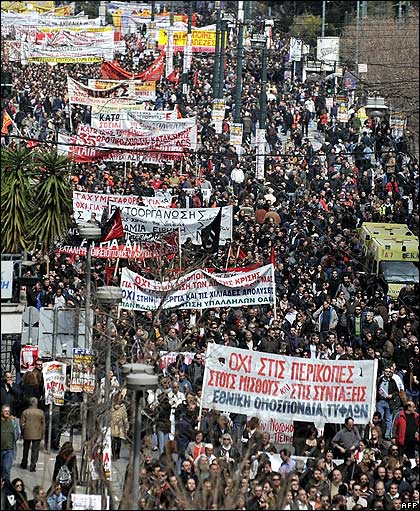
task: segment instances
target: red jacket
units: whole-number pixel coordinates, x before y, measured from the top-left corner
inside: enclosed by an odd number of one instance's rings
[[[394,427],[395,425],[395,434],[396,442],[398,446],[404,446],[405,442],[406,426],[406,418],[405,411],[401,411],[395,420]],[[418,431],[419,426],[419,414],[414,411],[415,422],[416,420],[416,427]],[[418,437],[418,432],[417,432],[415,437]]]

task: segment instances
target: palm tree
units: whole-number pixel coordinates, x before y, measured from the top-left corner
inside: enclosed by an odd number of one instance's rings
[[[18,253],[24,250],[34,249],[40,246],[43,250],[47,250],[54,244],[66,236],[73,221],[72,192],[70,177],[69,159],[54,152],[34,153],[26,147],[19,147],[15,149],[6,148],[1,151],[2,182],[1,197],[1,223],[2,253]]]
[[[55,152],[37,153],[34,162],[39,171],[38,180],[34,193],[34,207],[28,225],[31,241],[31,247],[35,248],[40,245],[43,250],[47,250],[60,240],[66,238],[73,221],[72,189],[70,175],[69,159],[65,156],[59,155]]]
[[[25,147],[20,147],[16,149],[3,148],[1,152],[1,226],[2,252],[15,254],[27,249],[29,244],[28,233],[27,227],[29,222],[30,212],[33,208],[33,179],[34,175],[33,158],[31,151]]]

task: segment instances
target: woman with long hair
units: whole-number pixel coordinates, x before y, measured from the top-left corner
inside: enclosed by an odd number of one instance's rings
[[[15,497],[16,501],[16,505],[15,510],[28,510],[30,509],[24,484],[23,480],[19,478],[15,478],[11,483],[13,488],[13,493]]]
[[[61,447],[59,452],[56,457],[53,473],[53,484],[60,484],[62,494],[67,498],[72,488],[76,483],[78,479],[77,458],[72,443],[67,440]],[[64,501],[61,509],[66,510],[66,501]],[[49,492],[50,496],[51,492]]]

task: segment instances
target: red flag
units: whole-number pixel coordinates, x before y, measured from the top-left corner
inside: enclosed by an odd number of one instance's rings
[[[178,85],[180,76],[180,73],[178,68],[176,68],[165,78],[169,81]]]
[[[193,86],[196,87],[198,79],[198,72],[197,69],[194,73],[193,78]]]
[[[115,267],[107,266],[105,269],[105,275],[106,285],[109,285],[111,279],[113,275],[113,273],[115,269]]]
[[[239,247],[238,255],[238,259],[242,260],[247,258],[245,257],[247,257],[243,250],[240,248]]]
[[[145,70],[141,73],[136,74],[129,72],[124,69],[116,62],[103,61],[101,66],[102,78],[114,80],[134,79],[146,81],[159,81],[163,74],[165,65],[165,50],[162,50],[160,54],[154,62]]]
[[[2,126],[1,133],[3,135],[7,135],[8,133],[8,127],[13,124],[12,118],[10,116],[6,110],[4,110]]]
[[[275,260],[275,255],[274,246],[272,246],[271,249],[270,257],[269,262],[274,265],[275,265],[276,261]]]
[[[110,241],[110,240],[122,238],[124,237],[124,232],[121,215],[121,211],[118,207],[113,214],[109,219],[104,226],[102,231],[103,237],[102,242]]]
[[[40,144],[37,141],[33,140],[28,140],[27,142],[27,146],[28,148],[32,148],[37,146]]]

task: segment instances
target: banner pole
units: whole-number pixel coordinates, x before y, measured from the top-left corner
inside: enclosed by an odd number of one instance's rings
[[[275,281],[274,270],[274,266],[275,265],[271,264],[272,268],[271,271],[272,277],[273,295],[274,313],[274,319],[276,322],[277,318],[277,310],[276,291]]]
[[[182,268],[182,253],[181,236],[181,230],[179,227],[178,232],[179,232],[178,239],[179,257],[179,269],[181,272]]]

